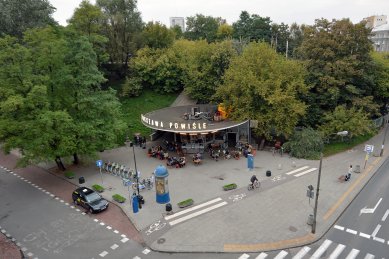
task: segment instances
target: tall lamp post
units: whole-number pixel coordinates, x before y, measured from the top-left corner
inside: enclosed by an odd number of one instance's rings
[[[381,145],[380,157],[381,157],[383,156],[384,148],[385,141],[388,129],[388,125],[385,126],[385,130],[382,146]],[[385,120],[385,117],[384,120],[385,124],[387,124]]]
[[[128,137],[126,141],[128,144],[129,142],[129,146],[132,147],[133,151],[134,160],[135,172],[136,185],[137,193],[136,193],[138,200],[139,204],[139,208],[143,208],[142,207],[140,200],[139,182],[139,176],[136,163],[136,159],[135,150],[133,142],[128,140]]]

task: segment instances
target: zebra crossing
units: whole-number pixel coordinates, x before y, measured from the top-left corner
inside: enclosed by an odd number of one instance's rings
[[[271,257],[268,253],[262,252],[256,255],[250,255],[246,253],[242,254],[238,259],[247,259],[251,258],[260,259],[271,259],[269,258],[278,259],[285,259],[289,258],[296,259],[318,259],[322,258],[335,259],[344,259],[342,258],[350,259],[360,258],[369,259],[373,259],[376,257],[369,253],[363,253],[359,250],[351,247],[348,248],[346,245],[334,242],[328,239],[326,239],[314,252],[311,247],[305,246],[303,247],[294,255],[284,250],[282,250],[273,257]]]
[[[317,168],[309,168],[309,166],[305,166],[298,168],[294,170],[287,172],[286,175],[291,175],[295,177],[299,177],[309,173],[313,172],[317,170]]]

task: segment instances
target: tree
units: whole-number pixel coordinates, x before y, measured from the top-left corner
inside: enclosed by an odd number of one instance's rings
[[[385,106],[388,102],[389,98],[389,54],[376,52],[370,52],[373,60],[374,81],[376,86],[373,90],[373,94],[375,98],[375,101],[381,104],[382,113],[386,113],[387,111]]]
[[[73,29],[77,32],[88,37],[89,40],[92,44],[95,52],[97,56],[98,66],[107,61],[109,56],[106,51],[106,45],[108,41],[108,38],[102,35],[102,30],[103,14],[100,8],[92,4],[87,0],[83,0],[80,4],[75,10],[72,17],[68,21],[69,25],[68,27]]]
[[[166,26],[158,22],[154,23],[155,22],[149,22],[145,27],[143,30],[142,34],[144,41],[145,45],[151,48],[165,48],[170,47],[173,43],[175,36],[174,32],[166,27]]]
[[[233,37],[236,39],[245,39],[251,41],[264,41],[270,43],[272,34],[271,33],[271,21],[269,17],[262,17],[256,14],[251,15],[246,11],[242,11],[239,20],[233,24]]]
[[[181,27],[178,25],[173,26],[172,28],[170,28],[173,32],[175,36],[175,39],[180,39],[184,37],[184,34]]]
[[[287,136],[292,133],[300,118],[304,115],[307,106],[299,100],[299,96],[307,92],[308,88],[304,82],[305,71],[303,66],[296,61],[287,60],[282,56],[278,54],[266,43],[250,43],[244,50],[242,54],[233,59],[224,76],[224,83],[216,89],[215,100],[221,102],[231,111],[230,115],[232,119],[241,120],[251,119],[258,120],[258,126],[255,130],[256,133],[270,138],[270,133]]]
[[[345,104],[350,108],[354,99],[372,95],[374,90],[374,83],[373,78],[374,72],[372,69],[373,62],[369,53],[372,47],[369,38],[370,30],[365,27],[363,23],[353,25],[348,19],[328,21],[322,18],[321,20],[316,20],[315,25],[306,27],[304,31],[304,39],[298,50],[298,54],[305,62],[308,70],[307,83],[313,86],[310,95],[307,99],[311,104],[309,114],[307,121],[308,125],[316,125],[321,123],[322,114],[327,111],[333,111],[337,105]]]
[[[199,39],[207,40],[207,42],[212,42],[216,41],[218,28],[221,23],[221,17],[216,18],[209,16],[205,16],[201,14],[196,14],[196,16],[188,17],[186,23],[186,30],[184,34],[185,38],[191,40],[201,40]]]
[[[43,27],[49,24],[55,25],[56,23],[52,17],[55,9],[48,0],[0,0],[0,38],[6,34],[20,38],[22,37],[23,32],[30,28]]]
[[[290,138],[288,142],[286,142],[283,146],[289,153],[292,156],[297,158],[312,159],[316,159],[320,158],[320,155],[323,149],[324,145],[320,132],[316,131],[311,128],[303,128],[302,130],[298,130],[294,131]]]
[[[100,7],[104,15],[103,30],[104,35],[109,39],[107,48],[110,58],[110,62],[118,64],[122,67],[122,73],[127,72],[129,57],[134,55],[140,44],[140,37],[139,36],[142,30],[143,26],[140,14],[137,10],[137,0],[96,0],[97,7]]]
[[[216,36],[217,36],[217,39],[222,41],[225,40],[230,40],[232,39],[233,31],[233,27],[231,25],[225,24],[221,24],[218,28]]]
[[[286,50],[289,39],[289,34],[290,34],[289,30],[289,26],[282,23],[280,25],[273,23],[271,26],[272,37],[271,40],[271,44],[276,50],[278,52],[282,54],[286,54]]]

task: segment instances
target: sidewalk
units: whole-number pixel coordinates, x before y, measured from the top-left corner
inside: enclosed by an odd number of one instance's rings
[[[247,169],[246,158],[214,161],[206,158],[200,166],[192,165],[190,158],[186,167],[178,169],[169,167],[169,186],[171,202],[175,213],[183,211],[177,207],[177,203],[189,198],[195,200],[193,207],[218,198],[218,207],[212,210],[210,205],[204,205],[206,212],[191,218],[197,210],[185,214],[190,218],[179,223],[172,225],[173,220],[184,219],[184,215],[171,220],[166,218],[165,205],[156,204],[155,189],[141,192],[146,201],[140,212],[134,215],[129,199],[124,204],[117,204],[122,209],[116,210],[116,206],[110,206],[107,212],[95,215],[115,225],[131,238],[144,242],[154,250],[170,252],[244,252],[277,250],[311,243],[320,238],[331,226],[387,157],[388,151],[384,152],[384,157],[370,157],[364,170],[364,145],[360,145],[351,150],[323,159],[321,183],[317,218],[316,235],[311,234],[311,226],[307,225],[308,216],[313,213],[314,200],[306,197],[307,186],[312,185],[316,188],[319,162],[278,156],[266,151],[258,151],[255,157],[253,172]],[[76,174],[76,178],[71,180],[64,179],[62,174],[53,169],[51,174],[44,170],[35,167],[13,170],[31,178],[39,185],[45,185],[50,192],[69,201],[71,192],[78,183],[78,177],[83,176],[86,180],[85,186],[96,184],[103,185],[106,189],[102,196],[112,201],[112,195],[116,193],[128,198],[131,193],[118,177],[103,173],[103,183],[98,169],[93,160],[86,165],[71,168]],[[141,173],[141,178],[149,177],[158,165],[165,165],[166,161],[147,157],[146,150],[135,147],[137,168]],[[116,162],[134,169],[133,153],[132,148],[124,147],[100,153],[101,160]],[[338,176],[346,174],[349,164],[361,166],[361,173],[353,173],[350,183],[338,183]],[[247,191],[247,185],[252,174],[256,174],[261,183],[261,190]],[[126,230],[130,222],[121,223],[122,210],[144,237],[143,241],[136,233],[135,229]],[[366,143],[375,145],[375,154],[379,154],[383,136],[382,132]],[[0,164],[4,166],[12,166],[15,155],[0,155]],[[222,185],[236,182],[238,189],[226,192],[222,190]],[[164,228],[150,233],[150,225],[159,222]],[[62,183],[52,184],[47,175],[56,174],[56,179]],[[266,170],[272,171],[272,177],[266,177]]]

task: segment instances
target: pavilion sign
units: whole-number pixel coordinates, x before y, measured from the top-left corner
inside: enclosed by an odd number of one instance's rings
[[[202,130],[206,130],[208,126],[206,122],[182,122],[162,121],[154,120],[147,117],[143,115],[141,115],[141,119],[143,123],[155,129],[168,130],[185,131]]]

